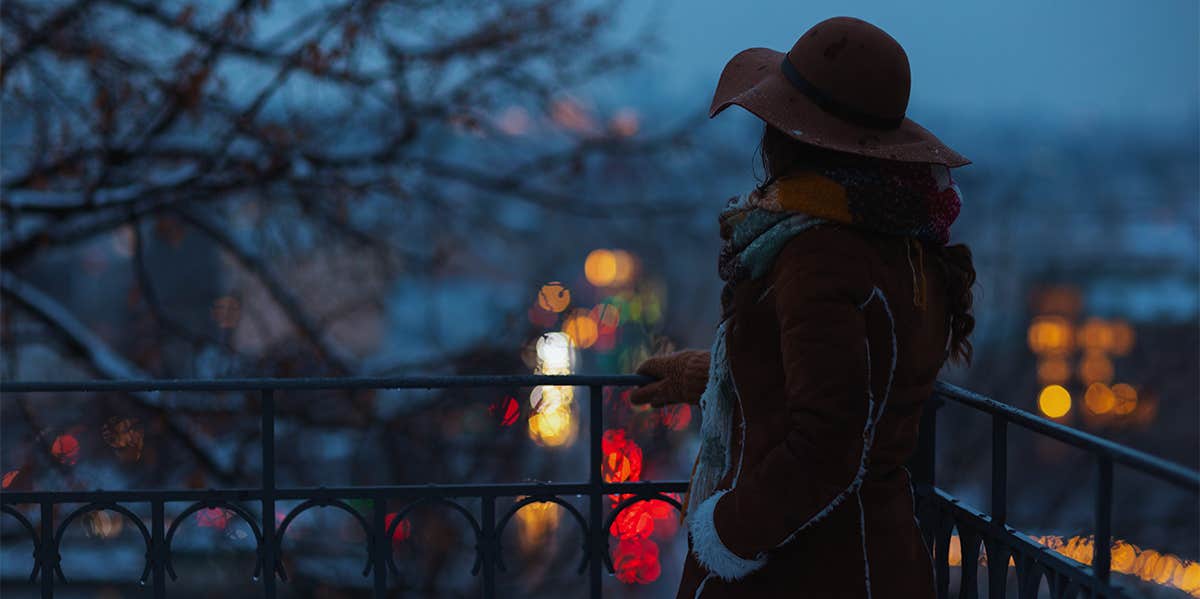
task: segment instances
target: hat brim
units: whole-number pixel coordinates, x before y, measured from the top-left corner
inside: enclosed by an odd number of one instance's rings
[[[775,128],[802,142],[827,149],[887,160],[941,164],[950,167],[963,166],[972,162],[942,142],[933,134],[911,119],[905,118],[899,127],[885,130],[858,125],[841,119],[825,111],[788,81],[780,68],[785,53],[766,48],[752,48],[741,52],[731,59],[723,71],[710,108],[710,119],[732,105],[741,106]]]

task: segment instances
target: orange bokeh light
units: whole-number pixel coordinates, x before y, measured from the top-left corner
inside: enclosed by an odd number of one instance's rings
[[[1079,379],[1085,384],[1090,384],[1098,382],[1107,384],[1112,381],[1114,374],[1114,368],[1112,362],[1107,356],[1100,352],[1092,352],[1090,351],[1081,359],[1078,367]]]
[[[1085,392],[1084,401],[1085,405],[1092,413],[1100,415],[1105,414],[1111,411],[1116,403],[1116,399],[1112,390],[1106,385],[1102,383],[1092,383]]]
[[[596,343],[599,335],[599,329],[596,322],[588,312],[580,310],[568,317],[564,322],[562,332],[568,335],[573,345],[582,349],[587,349]]]
[[[1060,355],[1071,352],[1072,346],[1072,326],[1067,319],[1057,316],[1040,316],[1035,318],[1028,330],[1027,338],[1030,349],[1035,353],[1041,355]]]
[[[606,287],[612,285],[617,275],[617,259],[613,252],[606,249],[599,249],[591,251],[585,260],[584,270],[586,279],[593,285],[599,287]]]
[[[1039,362],[1037,373],[1039,382],[1044,385],[1055,384],[1064,384],[1070,380],[1071,374],[1071,368],[1068,361],[1060,357],[1052,356],[1044,359]]]
[[[1063,387],[1059,385],[1051,385],[1044,388],[1040,394],[1038,400],[1038,404],[1039,408],[1043,414],[1051,418],[1059,418],[1066,415],[1071,410],[1071,397],[1069,392]]]
[[[1133,412],[1137,408],[1138,402],[1138,395],[1136,390],[1130,385],[1123,383],[1118,383],[1111,388],[1115,398],[1114,412],[1119,415],[1127,415]]]
[[[541,287],[538,296],[538,304],[540,308],[548,312],[559,313],[566,309],[570,303],[571,299],[570,291],[562,283],[555,281],[547,283]]]

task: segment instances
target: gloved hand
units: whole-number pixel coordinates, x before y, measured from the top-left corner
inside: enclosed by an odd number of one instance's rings
[[[632,391],[630,401],[636,405],[649,405],[657,407],[678,403],[698,404],[707,383],[710,355],[708,351],[686,350],[662,356],[651,357],[641,363],[636,370],[637,374],[660,379]]]

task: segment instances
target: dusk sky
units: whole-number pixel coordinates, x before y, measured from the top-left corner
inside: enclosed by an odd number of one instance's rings
[[[913,75],[912,106],[920,112],[948,110],[964,116],[1038,115],[1067,123],[1121,120],[1128,122],[1195,123],[1198,92],[1200,17],[1195,0],[1098,0],[975,2],[927,1],[903,4],[889,0],[760,0],[749,2],[705,0],[665,0],[631,6],[634,15],[655,14],[662,47],[645,64],[670,98],[686,98],[700,89],[709,94],[726,60],[738,51],[759,45],[785,51],[810,26],[833,15],[857,16],[880,26],[899,40],[909,54]],[[629,19],[630,29],[644,24],[643,18]],[[696,101],[706,107],[707,96]]]

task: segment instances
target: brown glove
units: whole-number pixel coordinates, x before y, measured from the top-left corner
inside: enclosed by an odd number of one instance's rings
[[[710,355],[708,351],[686,350],[662,356],[648,358],[636,370],[637,374],[653,377],[659,380],[636,389],[631,393],[630,402],[636,405],[648,404],[655,407],[678,403],[698,404],[707,383]]]

